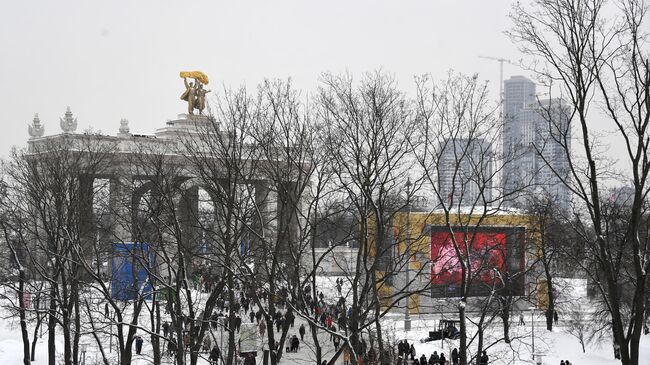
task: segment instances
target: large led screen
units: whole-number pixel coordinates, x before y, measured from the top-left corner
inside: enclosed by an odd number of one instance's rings
[[[475,296],[487,295],[493,290],[510,293],[514,295],[523,295],[524,287],[523,271],[525,262],[523,245],[525,238],[525,229],[521,227],[472,227],[468,229],[461,227],[452,227],[453,235],[446,226],[429,226],[431,241],[431,261],[430,270],[432,289],[432,296],[437,297],[453,297],[460,296],[462,273],[460,260],[469,263],[470,283],[469,294]]]

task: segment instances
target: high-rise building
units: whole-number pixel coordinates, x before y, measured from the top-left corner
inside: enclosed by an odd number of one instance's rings
[[[503,108],[504,118],[503,149],[506,156],[511,156],[515,155],[515,149],[520,150],[522,145],[527,145],[529,141],[524,140],[524,133],[526,133],[521,122],[522,116],[522,111],[532,104],[537,101],[536,96],[536,86],[532,81],[522,76],[514,76],[504,82]]]
[[[492,166],[493,158],[491,146],[482,138],[476,138],[470,139],[462,138],[448,141],[440,146],[440,164],[438,174],[438,183],[440,196],[446,200],[446,204],[450,204],[454,206],[480,206],[486,203],[491,206],[492,192]]]
[[[570,191],[565,184],[569,178],[569,157],[566,152],[571,150],[570,109],[566,103],[560,99],[538,100],[535,94],[535,84],[530,80],[521,76],[514,76],[504,82],[504,122],[503,145],[504,158],[507,163],[503,173],[503,184],[506,195],[505,205],[524,208],[531,196],[551,198],[563,209],[568,209],[571,201]]]

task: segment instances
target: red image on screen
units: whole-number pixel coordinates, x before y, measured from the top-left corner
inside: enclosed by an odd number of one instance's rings
[[[493,284],[497,276],[494,271],[495,268],[500,272],[504,271],[506,248],[506,233],[500,232],[478,232],[466,235],[461,232],[455,232],[454,236],[460,250],[460,258],[455,248],[450,233],[442,231],[434,231],[431,235],[431,280],[433,285],[441,285],[460,284],[462,276],[461,267],[459,260],[461,258],[466,262],[469,255],[473,280],[482,282],[489,285]],[[466,237],[470,249],[468,253],[463,242]]]

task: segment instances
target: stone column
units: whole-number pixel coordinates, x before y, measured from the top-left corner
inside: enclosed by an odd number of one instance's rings
[[[298,203],[296,197],[295,186],[297,184],[290,182],[283,182],[278,187],[277,201],[278,231],[278,242],[281,246],[281,252],[288,254],[290,247],[296,244],[298,237]]]
[[[299,278],[298,268],[301,266],[294,258],[298,253],[298,202],[296,196],[296,184],[293,182],[282,182],[278,184],[277,203],[277,246],[278,252],[281,256],[281,262],[285,264],[288,270],[287,275],[294,280],[296,285]]]
[[[132,226],[133,214],[132,206],[133,182],[131,176],[120,176],[118,175],[111,178],[109,182],[110,225],[111,229],[111,234],[113,242],[132,242],[133,238]]]
[[[273,236],[277,224],[275,214],[274,207],[276,206],[277,194],[271,190],[270,182],[266,180],[259,180],[253,182],[255,197],[255,205],[256,209],[259,213],[252,217],[252,228],[255,233],[251,237],[251,247],[256,263],[256,272],[260,273],[259,269],[270,248],[269,244],[274,242],[275,237]]]
[[[85,252],[93,252],[91,248],[93,247],[97,238],[97,226],[93,207],[94,189],[94,178],[91,176],[83,175],[79,177],[79,198],[77,203],[79,218],[79,227],[80,243]]]
[[[277,200],[277,193],[271,189],[269,181],[263,181],[254,182],[255,204],[259,212],[259,216],[253,217],[253,225],[258,234],[263,236],[266,241],[271,240],[277,224],[274,208]]]
[[[187,277],[190,277],[194,270],[195,263],[194,263],[196,254],[200,246],[200,233],[198,217],[199,190],[199,186],[193,186],[183,191],[179,203],[177,212],[181,227],[181,248],[183,251],[189,272]]]

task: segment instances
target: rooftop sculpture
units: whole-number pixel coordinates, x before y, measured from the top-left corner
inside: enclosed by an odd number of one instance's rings
[[[29,125],[29,129],[28,130],[30,137],[33,138],[42,137],[44,133],[44,126],[41,124],[40,119],[37,113],[36,113],[33,120],[31,125]]]
[[[188,103],[188,115],[194,115],[194,111],[196,108],[199,112],[201,116],[206,105],[205,98],[206,94],[211,91],[204,88],[209,82],[207,75],[200,71],[180,71],[180,77],[183,78],[186,89],[183,93],[180,98]],[[187,78],[193,78],[194,81],[188,83]]]
[[[77,126],[77,118],[74,118],[70,108],[69,105],[66,110],[65,114],[63,118],[60,118],[60,126],[63,132],[66,133],[72,133],[76,130]]]

